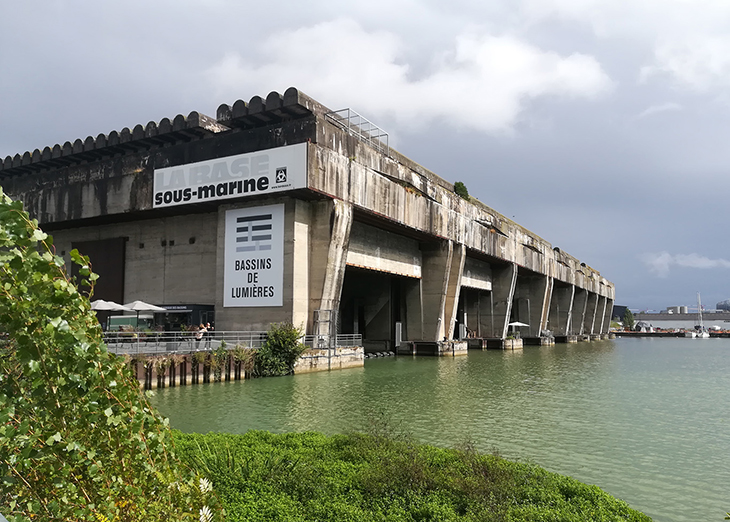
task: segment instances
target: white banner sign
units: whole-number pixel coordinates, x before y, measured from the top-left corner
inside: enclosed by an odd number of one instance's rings
[[[283,306],[284,204],[271,205],[226,211],[225,224],[224,285],[224,307],[242,307]]]
[[[153,207],[157,208],[277,192],[307,187],[307,143],[302,143],[272,149],[172,167],[161,168],[154,171],[154,194]]]

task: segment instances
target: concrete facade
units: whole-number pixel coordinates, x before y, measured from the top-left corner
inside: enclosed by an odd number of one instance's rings
[[[95,270],[123,281],[121,295],[98,295],[94,297],[128,302],[137,299],[170,307],[194,304],[211,308],[217,330],[265,330],[271,322],[290,321],[313,334],[322,333],[321,311],[332,311],[340,333],[362,333],[366,350],[395,350],[398,342],[438,343],[468,337],[506,339],[516,321],[530,325],[514,329],[524,337],[538,338],[548,335],[599,335],[607,333],[615,293],[613,284],[600,273],[477,200],[466,201],[454,193],[453,185],[393,150],[371,143],[333,117],[330,110],[291,87],[286,92],[220,106],[215,119],[195,112],[168,119],[6,158],[0,165],[0,182],[5,192],[22,201],[29,212],[54,238],[56,249],[67,256],[74,244],[123,238],[127,246],[111,268],[92,264]],[[255,269],[244,268],[236,252],[262,247],[269,240],[277,255],[249,257]],[[266,217],[273,225],[255,225]],[[254,229],[272,231],[252,236]],[[259,277],[275,282],[260,285]]]

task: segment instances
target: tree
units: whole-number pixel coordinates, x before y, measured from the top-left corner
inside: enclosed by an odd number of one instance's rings
[[[467,188],[463,182],[459,181],[457,181],[454,185],[454,192],[462,198],[468,201],[470,198]]]
[[[623,317],[623,324],[625,330],[633,330],[635,325],[635,320],[633,314],[629,308],[626,308]]]
[[[134,521],[199,519],[212,520],[219,514],[209,483],[181,467],[171,450],[171,432],[167,421],[150,405],[124,361],[107,351],[98,321],[90,309],[89,301],[68,277],[63,257],[55,255],[52,241],[23,210],[21,202],[13,201],[0,189],[0,506],[9,522],[24,520]],[[72,262],[78,265],[83,284],[93,288],[96,279],[87,260],[75,250],[71,252]]]

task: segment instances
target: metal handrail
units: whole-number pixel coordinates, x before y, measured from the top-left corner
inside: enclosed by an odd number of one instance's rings
[[[334,347],[349,347],[362,346],[362,334],[338,334],[334,341]],[[326,335],[306,335],[304,339],[304,344],[310,348],[319,349],[327,349],[329,345],[330,336]]]
[[[389,134],[382,129],[350,108],[346,108],[340,110],[329,112],[325,114],[325,118],[350,134],[358,138],[385,155],[389,155]]]
[[[256,349],[260,348],[266,340],[268,332],[264,331],[219,331],[205,332],[198,340],[196,331],[186,332],[176,331],[164,332],[148,331],[144,332],[132,331],[104,332],[103,339],[109,351],[118,354],[164,354],[169,353],[186,354],[201,351],[212,351],[224,346],[230,349],[237,347]],[[362,346],[362,336],[356,334],[336,335],[334,347],[357,346]],[[317,348],[322,346],[320,338],[329,336],[318,336],[308,335],[303,338],[304,344],[311,348]],[[324,348],[329,347],[329,338]]]

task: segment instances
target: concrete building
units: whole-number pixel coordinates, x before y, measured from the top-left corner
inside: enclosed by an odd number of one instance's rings
[[[138,299],[167,307],[171,314],[159,320],[175,324],[175,319],[215,322],[216,330],[265,330],[271,322],[290,321],[314,333],[360,333],[367,350],[391,350],[410,341],[441,351],[444,341],[467,337],[505,339],[513,321],[530,325],[515,328],[525,338],[542,338],[549,329],[556,337],[607,335],[615,288],[594,269],[476,200],[466,201],[454,193],[452,184],[388,147],[386,134],[348,110],[333,112],[292,87],[285,92],[219,106],[216,119],[197,112],[9,157],[0,163],[0,182],[5,192],[22,201],[29,212],[53,236],[57,250],[67,257],[73,247],[88,255],[101,278],[94,297],[122,302]]]

